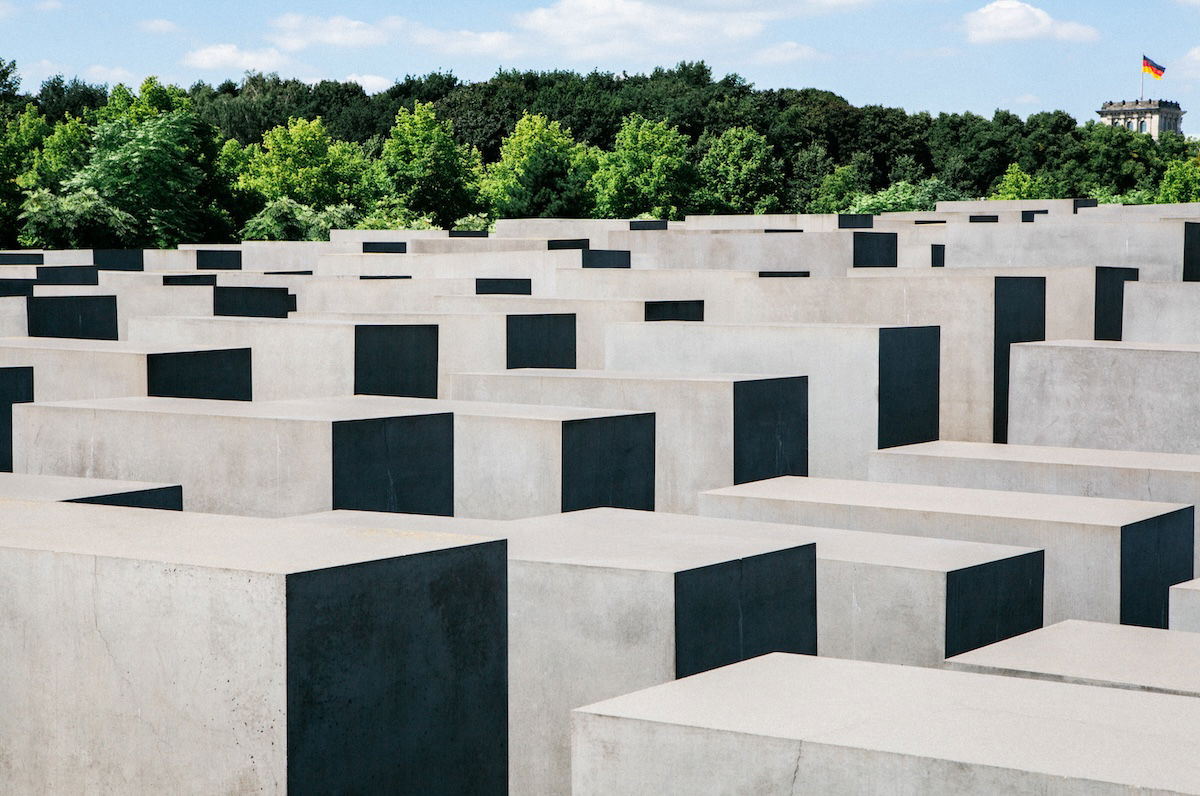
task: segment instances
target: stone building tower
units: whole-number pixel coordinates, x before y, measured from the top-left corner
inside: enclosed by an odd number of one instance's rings
[[[1157,141],[1161,133],[1168,131],[1182,134],[1182,115],[1187,112],[1182,110],[1178,102],[1159,99],[1142,99],[1140,100],[1116,101],[1104,102],[1098,114],[1105,123],[1115,126],[1123,126],[1131,130],[1150,134]]]

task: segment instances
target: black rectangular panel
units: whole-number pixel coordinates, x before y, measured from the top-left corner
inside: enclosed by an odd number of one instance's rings
[[[412,279],[412,275],[361,275],[357,278],[361,280],[381,280]]]
[[[599,507],[609,507],[653,511],[655,507],[655,414],[648,413],[563,421],[562,426],[562,485],[561,508],[563,512]]]
[[[1024,223],[1030,223],[1035,222],[1038,215],[1044,215],[1050,212],[1047,210],[1043,209],[1041,210],[1025,210],[1021,212],[1021,221]]]
[[[74,499],[65,502],[177,511],[182,511],[182,486],[177,485]]]
[[[870,214],[838,214],[838,229],[869,229],[873,228],[873,224],[874,216]]]
[[[666,321],[704,321],[704,300],[683,300],[681,301],[644,301],[644,318],[645,322]]]
[[[36,280],[32,279],[0,279],[0,297],[24,296],[28,297],[33,295],[33,290]]]
[[[759,271],[757,275],[761,278],[803,278],[810,277],[810,271]]]
[[[198,270],[242,270],[242,252],[238,250],[196,250],[196,266]]]
[[[142,249],[93,249],[93,264],[101,270],[128,271],[144,271],[144,253]]]
[[[736,381],[733,386],[733,475],[735,484],[787,475],[808,476],[808,401],[807,376]]]
[[[950,657],[1040,628],[1043,623],[1044,550],[1031,552],[946,573],[945,618],[945,656]]]
[[[897,248],[898,233],[853,232],[853,267],[897,267],[898,263]]]
[[[294,311],[294,298],[285,287],[271,287],[241,286],[231,287],[213,286],[213,316],[259,317],[266,318],[287,318],[290,311]]]
[[[681,678],[769,653],[780,652],[815,655],[817,651],[816,582],[815,544],[795,547],[675,573],[675,677]]]
[[[199,286],[216,286],[217,275],[213,274],[179,274],[177,275],[163,275],[162,282],[164,286],[178,285]]]
[[[583,268],[616,268],[627,269],[631,267],[631,253],[626,250],[611,250],[589,249],[582,251],[581,263]]]
[[[486,230],[450,230],[448,233],[448,237],[453,238],[487,238],[490,233]]]
[[[282,270],[278,271],[267,271],[263,273],[266,275],[290,275],[311,276],[314,272],[311,270]]]
[[[439,328],[436,324],[408,325],[355,325],[354,393],[359,394],[430,398],[438,398],[438,356]]]
[[[1169,587],[1194,578],[1194,507],[1188,507],[1145,520],[1121,528],[1120,593],[1120,623],[1159,628],[1168,628]]]
[[[532,295],[532,280],[516,278],[511,279],[495,278],[476,278],[475,283],[475,295]]]
[[[454,509],[454,427],[452,413],[341,421],[332,423],[332,509],[342,509],[452,516]]]
[[[26,298],[28,335],[32,337],[43,337],[117,340],[118,336],[116,296],[32,296]]]
[[[668,229],[668,221],[664,220],[631,220],[629,223],[629,231],[660,231]]]
[[[763,232],[770,234],[804,233],[804,229],[788,229],[776,228],[774,229],[764,229]]]
[[[1183,272],[1182,281],[1191,282],[1200,281],[1200,223],[1194,222],[1184,222],[1184,231]]]
[[[993,443],[1007,443],[1009,368],[1011,343],[1045,341],[1046,286],[1045,277],[996,277],[994,291],[994,341]]]
[[[39,266],[36,271],[37,284],[44,285],[98,285],[98,268],[94,265],[68,265],[64,266]]]
[[[407,242],[395,241],[393,242],[362,242],[362,253],[407,253]]]
[[[938,268],[944,267],[945,263],[945,244],[931,244],[931,267]]]
[[[13,427],[12,410],[13,404],[30,402],[34,401],[34,372],[32,367],[0,367],[0,472],[12,472],[12,431]]]
[[[11,253],[0,253],[0,265],[43,265],[45,256],[41,253],[27,252],[15,252]]]
[[[590,239],[584,238],[582,239],[552,239],[547,241],[547,250],[553,251],[556,250],[586,250],[590,248]]]
[[[576,314],[525,314],[507,316],[506,363],[507,369],[526,368],[555,368],[572,369],[576,367]]]
[[[151,396],[199,399],[252,401],[252,354],[250,348],[232,348],[205,351],[168,352],[147,354],[147,394]]]
[[[1125,281],[1138,281],[1139,273],[1138,268],[1110,267],[1096,267],[1094,319],[1094,340],[1118,341],[1122,339],[1123,329],[1123,303]]]
[[[883,448],[933,441],[939,439],[940,373],[940,326],[921,327],[892,327],[879,329],[878,378],[878,447]]]
[[[914,225],[924,225],[941,224],[945,224],[948,222],[944,219],[921,219],[913,221]]]
[[[1083,199],[1073,199],[1073,213],[1078,213],[1079,209],[1098,207],[1098,199],[1092,198],[1087,198]]]
[[[463,794],[502,796],[507,793],[508,677],[506,542],[497,540],[453,548],[286,575],[287,793],[297,796],[316,794]]]
[[[971,215],[968,219],[969,223],[998,223],[999,219],[997,215]]]

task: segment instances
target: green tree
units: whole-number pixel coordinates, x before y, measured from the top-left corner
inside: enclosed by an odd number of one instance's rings
[[[1046,198],[1033,177],[1025,172],[1017,163],[1011,163],[998,182],[989,199],[998,200],[1018,200]]]
[[[588,148],[576,143],[569,130],[539,114],[526,114],[518,122],[512,134],[504,139],[500,152],[500,159],[489,168],[482,183],[482,193],[497,217],[508,218],[552,217],[583,218],[590,216],[594,201],[588,184],[596,166],[596,158]]]
[[[1167,166],[1159,187],[1157,198],[1158,203],[1184,203],[1200,201],[1200,161],[1194,158],[1175,161]]]
[[[835,170],[836,164],[828,154],[824,146],[818,143],[813,143],[798,152],[793,163],[791,179],[789,183],[789,191],[793,212],[816,212],[808,209],[819,193],[823,180]]]
[[[286,126],[276,127],[265,134],[261,145],[253,144],[243,150],[235,143],[226,143],[219,157],[220,164],[238,174],[235,184],[237,189],[258,194],[268,203],[283,198],[312,207],[321,207],[349,203],[363,208],[375,199],[378,191],[370,163],[356,144],[332,139],[319,118],[310,121],[292,118]]]
[[[28,195],[21,208],[20,220],[22,224],[19,244],[26,247],[55,248],[114,248],[138,244],[137,224],[134,218],[101,197],[94,188],[83,188],[65,195],[57,195],[44,188],[39,188]]]
[[[64,120],[55,125],[52,133],[43,140],[40,148],[34,151],[28,167],[17,179],[19,186],[28,192],[43,187],[57,192],[62,184],[85,166],[89,158],[92,139],[92,129],[79,118],[68,116]]]
[[[480,198],[481,159],[477,149],[454,141],[454,127],[451,122],[438,120],[431,103],[416,103],[412,111],[401,108],[383,148],[380,163],[385,189],[397,197],[406,208],[418,215],[428,215],[441,228],[450,228],[456,220],[483,209]]]
[[[781,178],[783,170],[766,137],[749,128],[736,126],[727,129],[709,145],[698,166],[699,187],[695,204],[701,209],[717,213],[771,213],[780,211]]]
[[[336,228],[352,228],[359,219],[359,211],[352,204],[332,205],[319,210],[282,196],[270,202],[244,225],[240,236],[245,240],[298,241],[317,241],[328,240],[329,230]]]
[[[676,128],[662,121],[652,122],[636,113],[628,116],[617,134],[613,150],[604,155],[592,180],[596,196],[596,212],[600,217],[625,218],[648,214],[656,217],[676,219],[682,218],[695,184],[695,171],[687,138]]]
[[[50,133],[50,126],[32,103],[28,103],[22,113],[8,119],[0,133],[0,247],[10,247],[16,244],[18,221],[18,216],[23,198],[20,182],[21,175],[29,169],[42,142]]]
[[[816,196],[805,211],[812,213],[838,213],[845,212],[867,192],[868,184],[863,176],[854,165],[844,165],[837,168],[823,179]]]

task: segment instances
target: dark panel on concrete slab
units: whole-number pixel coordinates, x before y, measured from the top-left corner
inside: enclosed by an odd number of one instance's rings
[[[1073,213],[1078,213],[1079,210],[1085,208],[1091,208],[1098,207],[1099,202],[1098,199],[1092,198],[1087,198],[1083,199],[1073,199]]]
[[[772,379],[759,379],[735,382],[733,388],[734,484],[788,475],[808,476],[808,393],[806,376]]]
[[[582,251],[581,263],[583,268],[622,268],[626,269],[631,267],[631,256],[628,250],[611,250],[589,249]]]
[[[675,677],[681,678],[772,652],[817,654],[816,583],[815,545],[809,544],[675,573]]]
[[[139,271],[144,270],[144,253],[142,249],[93,249],[93,263],[101,270]]]
[[[457,548],[288,575],[286,579],[288,793],[297,796],[316,794],[468,794],[475,796],[503,796],[507,791],[508,743],[506,542],[498,540]]]
[[[487,238],[490,233],[486,230],[450,230],[448,233],[448,237],[453,238]]]
[[[1050,211],[1043,209],[1041,210],[1025,210],[1021,212],[1021,221],[1024,223],[1031,223],[1035,222],[1038,215],[1047,215]]]
[[[997,215],[971,215],[968,219],[969,223],[998,223],[999,219]]]
[[[945,244],[931,244],[931,267],[938,268],[944,267],[945,263]]]
[[[497,278],[476,278],[475,283],[475,295],[532,295],[532,280],[516,278],[511,279]]]
[[[920,219],[913,221],[914,225],[946,224],[947,223],[945,219]]]
[[[610,507],[653,511],[655,506],[655,414],[648,413],[563,421],[562,426],[562,485],[561,508],[563,512],[599,507]]]
[[[873,228],[874,215],[869,214],[838,214],[838,229],[869,229]]]
[[[1094,340],[1120,341],[1122,337],[1123,329],[1123,303],[1125,281],[1138,281],[1139,273],[1138,268],[1114,267],[1096,267],[1094,319]]]
[[[644,318],[645,322],[666,321],[704,321],[704,300],[683,300],[681,301],[644,301]]]
[[[435,324],[405,325],[356,325],[355,331],[354,394],[433,398],[438,398],[438,355],[439,327]]]
[[[41,253],[27,252],[16,252],[12,253],[0,253],[0,265],[42,265],[44,261],[44,255]]]
[[[1024,554],[946,573],[945,636],[945,656],[950,657],[1043,627],[1044,551],[1038,550]]]
[[[993,443],[1007,443],[1008,401],[1010,347],[1013,343],[1045,340],[1046,286],[1045,277],[996,277],[994,292],[994,348]]]
[[[804,229],[784,229],[781,228],[777,229],[764,229],[763,232],[770,234],[790,234],[803,233]]]
[[[24,296],[27,297],[33,295],[33,290],[36,280],[32,279],[0,279],[0,297]]]
[[[267,271],[263,273],[266,275],[287,275],[310,276],[314,273],[312,270],[283,270],[279,271]]]
[[[1184,231],[1183,272],[1182,281],[1200,281],[1200,223],[1194,222],[1184,222]]]
[[[182,486],[177,485],[163,487],[73,499],[65,502],[177,511],[182,511]]]
[[[295,299],[286,287],[273,287],[239,286],[231,287],[213,286],[213,316],[259,317],[266,318],[287,318],[289,313],[295,310]]]
[[[164,286],[179,285],[198,286],[216,286],[217,274],[180,274],[176,275],[163,275],[162,282]]]
[[[1185,508],[1126,526],[1121,528],[1120,593],[1120,623],[1125,624],[1167,629],[1169,587],[1194,578],[1194,506]]]
[[[34,372],[32,367],[0,367],[0,472],[12,472],[12,408],[13,404],[30,402],[34,401]]]
[[[556,250],[586,250],[590,248],[590,239],[584,238],[582,239],[552,239],[547,241],[547,250],[553,251]]]
[[[852,263],[853,267],[898,267],[897,249],[898,234],[894,233],[853,232],[853,256]]]
[[[94,265],[68,265],[64,266],[40,266],[36,268],[37,284],[46,285],[98,285],[98,268]]]
[[[412,279],[412,275],[361,275],[357,278],[361,280],[383,280],[406,279]]]
[[[395,241],[393,242],[362,242],[362,253],[407,253],[407,242]]]
[[[452,413],[357,420],[337,421],[332,424],[332,509],[342,509],[452,516],[454,508],[454,427]]]
[[[238,250],[196,250],[196,266],[198,270],[242,270],[242,252]]]
[[[117,313],[117,300],[115,296],[32,296],[26,298],[28,336],[35,337],[98,339],[118,340]]]
[[[757,275],[761,278],[801,278],[810,277],[810,271],[759,271]]]
[[[526,368],[555,368],[572,369],[576,367],[576,314],[522,314],[507,316],[506,365],[507,369]]]
[[[147,354],[147,392],[149,396],[199,399],[252,401],[252,353],[250,348],[231,348],[206,351],[168,352]]]
[[[879,329],[878,380],[878,447],[883,448],[933,441],[939,439],[940,375],[940,326],[883,328]]]
[[[629,229],[632,231],[660,231],[668,229],[668,221],[664,220],[631,220],[629,223]]]

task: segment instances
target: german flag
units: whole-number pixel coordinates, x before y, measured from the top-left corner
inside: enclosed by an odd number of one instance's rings
[[[1143,55],[1142,71],[1150,74],[1156,79],[1161,79],[1165,71],[1165,67],[1159,65],[1147,57]]]

